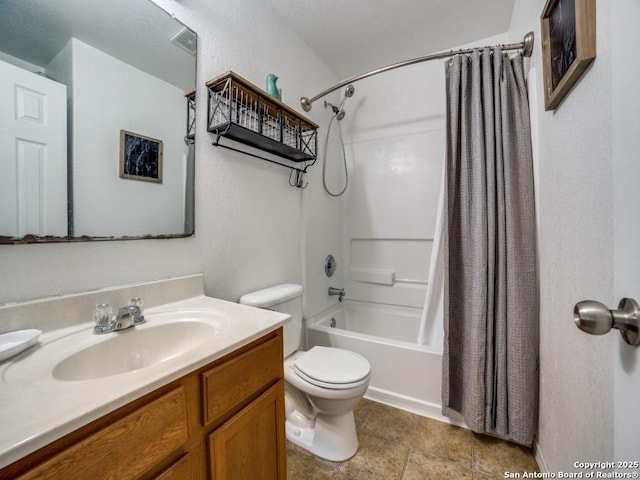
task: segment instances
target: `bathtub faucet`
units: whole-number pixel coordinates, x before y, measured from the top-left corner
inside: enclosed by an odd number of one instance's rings
[[[345,291],[344,288],[339,288],[329,287],[328,291],[328,295],[330,296],[334,296],[335,295],[339,296],[339,301],[342,302],[345,295]]]

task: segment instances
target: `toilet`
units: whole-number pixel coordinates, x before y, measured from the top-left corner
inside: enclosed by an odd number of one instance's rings
[[[242,295],[239,303],[289,314],[293,317],[284,327],[284,352],[286,435],[288,440],[322,458],[332,461],[345,461],[356,453],[358,446],[353,410],[365,393],[369,384],[371,369],[368,360],[357,353],[338,348],[316,346],[307,351],[301,351],[302,327],[302,286],[297,284],[282,284]]]

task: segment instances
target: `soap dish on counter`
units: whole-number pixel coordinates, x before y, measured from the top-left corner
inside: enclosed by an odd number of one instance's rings
[[[0,361],[4,360],[18,354],[27,348],[35,344],[43,331],[36,329],[27,329],[0,334]]]

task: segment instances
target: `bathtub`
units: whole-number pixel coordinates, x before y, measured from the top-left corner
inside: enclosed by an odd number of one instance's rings
[[[307,346],[329,346],[347,349],[359,353],[369,360],[372,371],[371,382],[366,394],[366,398],[451,423],[458,423],[457,419],[448,419],[441,415],[442,325],[433,327],[430,344],[420,345],[416,344],[421,313],[421,309],[347,300],[306,321]]]

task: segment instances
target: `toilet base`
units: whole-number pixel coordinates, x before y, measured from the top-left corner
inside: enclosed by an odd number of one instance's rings
[[[297,445],[324,459],[337,462],[344,461],[352,457],[357,452],[358,442],[353,412],[349,412],[341,415],[325,415],[318,413],[315,419],[315,423],[312,427],[306,422],[297,422],[295,417],[286,420],[286,436],[288,440]]]

